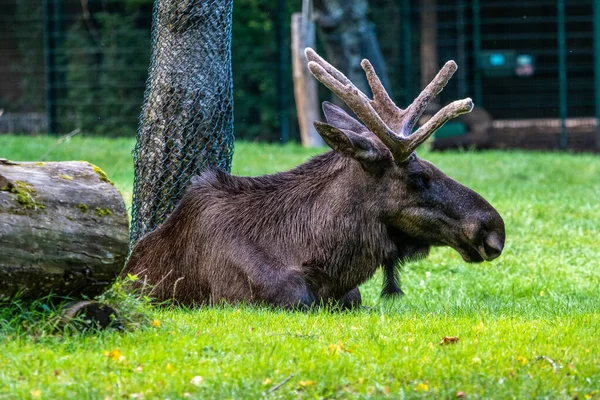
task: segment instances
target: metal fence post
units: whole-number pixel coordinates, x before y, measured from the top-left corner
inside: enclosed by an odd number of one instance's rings
[[[406,106],[407,105],[411,104],[413,100],[412,93],[412,47],[411,24],[411,4],[410,0],[403,0],[402,10],[403,22],[403,51],[404,75],[403,92]]]
[[[567,111],[567,87],[566,52],[565,14],[565,7],[564,0],[557,0],[557,7],[558,17],[557,21],[558,29],[558,48],[559,70],[559,111],[561,123],[560,142],[560,147],[565,149],[568,145],[566,125]]]
[[[594,35],[594,71],[595,81],[594,93],[595,105],[596,127],[596,147],[600,149],[600,5],[598,1],[593,1],[593,13]]]
[[[43,12],[44,32],[44,52],[45,86],[45,91],[46,111],[48,122],[48,133],[56,133],[56,98],[54,77],[55,73],[55,37],[54,39],[55,31],[54,27],[55,25],[54,0],[45,0]]]
[[[465,45],[465,4],[464,0],[457,0],[457,63],[459,67],[457,76],[458,80],[458,97],[461,98],[467,97],[467,81],[466,77],[467,69]]]
[[[275,21],[277,36],[278,58],[277,72],[278,110],[278,118],[280,126],[280,139],[283,144],[287,143],[289,134],[288,98],[288,81],[287,64],[290,60],[288,48],[285,39],[287,36],[287,32],[285,24],[285,0],[277,0]]]

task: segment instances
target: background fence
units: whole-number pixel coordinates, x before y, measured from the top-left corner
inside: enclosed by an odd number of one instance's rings
[[[422,57],[423,36],[429,23],[435,38],[436,59],[428,60],[439,65],[451,58],[458,61],[459,71],[443,94],[441,102],[469,95],[497,120],[526,119],[596,118],[600,111],[599,91],[595,71],[599,70],[596,49],[600,40],[600,12],[592,0],[458,0],[454,2],[395,0],[370,0],[370,13],[389,72],[392,91],[399,102],[405,104],[421,89],[420,72],[427,60]],[[0,119],[0,132],[69,132],[78,128],[86,133],[108,135],[135,135],[149,65],[152,0],[0,0],[0,107],[5,113]],[[234,4],[232,52],[236,137],[251,140],[277,140],[298,137],[291,83],[290,26],[291,13],[301,9],[301,0],[236,0]]]

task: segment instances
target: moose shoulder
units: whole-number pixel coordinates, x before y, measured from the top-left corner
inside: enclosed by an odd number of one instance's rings
[[[315,122],[316,129],[333,150],[314,158],[290,171],[253,178],[232,176],[220,171],[205,172],[195,180],[175,210],[160,227],[140,240],[134,247],[124,273],[136,274],[152,288],[152,296],[160,300],[173,299],[183,304],[211,304],[223,301],[260,303],[286,307],[309,307],[321,303],[352,307],[362,302],[357,286],[373,276],[380,265],[385,270],[384,295],[400,294],[396,266],[413,258],[426,256],[431,246],[451,246],[469,263],[498,258],[503,248],[505,235],[503,220],[494,208],[478,194],[446,176],[432,164],[416,156],[415,149],[446,121],[473,108],[470,99],[460,100],[445,107],[412,134],[413,127],[430,100],[441,91],[456,69],[454,62],[448,63],[407,109],[402,110],[395,106],[383,88],[368,61],[362,62],[375,98],[371,101],[343,75],[314,52],[307,48],[310,69],[314,76],[341,98],[362,121],[364,125],[333,104],[325,102],[323,108],[327,123]]]

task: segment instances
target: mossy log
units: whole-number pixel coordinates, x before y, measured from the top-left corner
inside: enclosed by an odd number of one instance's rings
[[[98,295],[115,280],[124,265],[128,250],[128,218],[122,196],[101,169],[87,162],[16,162],[0,159],[0,297],[12,297],[19,293],[25,298],[39,298],[51,293],[64,296],[81,297]]]

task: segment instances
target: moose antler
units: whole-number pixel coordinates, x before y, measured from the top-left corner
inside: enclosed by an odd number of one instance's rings
[[[308,67],[314,77],[336,94],[363,122],[369,130],[379,138],[388,148],[397,161],[402,161],[407,159],[413,151],[447,121],[460,115],[472,111],[473,103],[470,98],[454,101],[437,112],[433,117],[411,135],[413,128],[431,100],[440,93],[457,69],[455,61],[448,61],[432,81],[408,107],[403,110],[396,106],[387,93],[369,61],[364,59],[361,64],[373,93],[373,101],[362,92],[342,73],[322,58],[312,48],[305,48],[305,55],[309,62]]]

